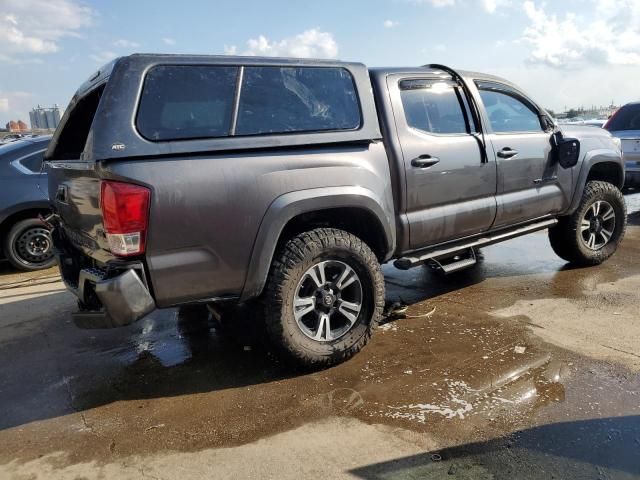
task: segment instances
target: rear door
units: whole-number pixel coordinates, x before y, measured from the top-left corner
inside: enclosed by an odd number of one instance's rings
[[[0,146],[0,221],[17,211],[29,208],[43,208],[46,204],[46,193],[39,189],[40,167],[44,148],[41,142],[35,142],[25,139],[16,141]]]
[[[437,77],[404,76],[396,75],[387,79],[406,172],[406,211],[410,232],[410,248],[415,249],[483,232],[492,225],[496,212],[496,165],[492,157],[484,163],[479,142],[473,135],[476,127],[472,123],[461,87],[457,83]]]
[[[34,145],[35,151],[19,159],[14,162],[14,167],[24,174],[23,181],[28,184],[34,197],[44,200],[48,198],[47,192],[46,177],[43,168],[43,157],[46,150],[47,142],[36,142]]]
[[[538,110],[534,103],[509,86],[494,82],[476,82],[489,121],[490,133],[486,136],[493,148],[493,153],[498,169],[497,215],[494,227],[497,228],[523,222],[560,211],[566,201],[558,177],[558,165],[551,160],[551,131],[544,130]]]

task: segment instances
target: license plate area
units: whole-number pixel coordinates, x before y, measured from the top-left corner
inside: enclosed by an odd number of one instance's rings
[[[631,139],[622,139],[623,148],[623,152],[626,153],[632,153],[636,154],[636,153],[640,154],[640,139],[637,139],[633,138]]]

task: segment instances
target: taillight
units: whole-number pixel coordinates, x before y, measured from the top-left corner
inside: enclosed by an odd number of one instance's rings
[[[101,207],[106,236],[112,253],[117,255],[124,256],[136,255],[144,253],[148,220],[150,193],[150,189],[137,185],[112,181],[101,181]]]

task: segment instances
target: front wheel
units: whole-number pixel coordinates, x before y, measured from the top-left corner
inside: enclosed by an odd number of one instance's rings
[[[335,229],[319,228],[299,235],[288,241],[277,255],[272,265],[263,299],[267,331],[272,341],[288,357],[301,365],[314,368],[327,367],[346,360],[358,352],[368,341],[382,315],[384,304],[384,282],[379,263],[375,255],[367,245],[357,237],[347,232]]]
[[[586,266],[600,264],[613,255],[617,249],[625,233],[627,220],[626,215],[626,207],[623,195],[620,190],[610,183],[599,181],[591,181],[585,187],[581,202],[578,208],[572,215],[560,218],[557,225],[549,229],[549,236],[552,248],[558,256],[573,264]]]
[[[53,253],[53,246],[50,231],[44,226],[40,220],[33,218],[20,221],[13,225],[8,234],[5,240],[4,250],[7,260],[15,267],[21,270],[27,271],[31,271],[49,268],[55,264],[55,259]]]

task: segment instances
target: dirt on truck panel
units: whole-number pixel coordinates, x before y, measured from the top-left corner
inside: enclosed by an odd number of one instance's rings
[[[630,228],[618,254],[600,267],[572,269],[552,253],[542,232],[481,250],[476,268],[445,277],[426,267],[403,271],[384,266],[388,305],[409,305],[404,313],[385,317],[369,347],[347,363],[312,374],[287,367],[258,346],[228,342],[199,315],[179,315],[176,310],[159,311],[127,328],[92,332],[78,331],[68,318],[76,301],[49,272],[17,277],[2,265],[0,299],[0,478],[96,478],[103,476],[172,478],[237,477],[312,478],[322,469],[324,478],[612,478],[640,478],[640,326],[637,321],[640,286],[640,198],[629,194]]]
[[[384,313],[385,285],[380,263],[391,261],[400,270],[430,265],[449,275],[478,265],[477,249],[545,230],[554,253],[575,267],[600,265],[615,254],[626,232],[622,142],[603,129],[558,125],[546,110],[509,80],[441,65],[370,68],[361,63],[326,60],[240,56],[133,54],[109,62],[76,91],[46,151],[48,188],[53,211],[48,221],[61,275],[79,302],[72,319],[81,329],[120,328],[140,321],[157,309],[206,303],[222,328],[234,329],[240,314],[261,319],[246,328],[260,331],[280,358],[307,369],[327,368],[346,361],[365,348]]]

